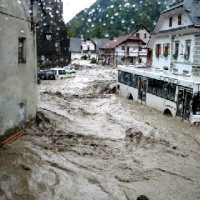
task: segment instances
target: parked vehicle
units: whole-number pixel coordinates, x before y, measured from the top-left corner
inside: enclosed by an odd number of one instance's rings
[[[75,69],[73,65],[69,64],[71,65],[69,65],[65,67],[64,68],[67,74],[70,74],[75,73]]]
[[[45,70],[41,70],[39,71],[38,72],[38,78],[42,80],[44,79],[45,75]]]
[[[64,68],[51,68],[50,71],[54,73],[56,78],[59,79],[67,78],[66,72]]]
[[[40,70],[38,73],[38,78],[42,80],[55,80],[56,78],[55,79],[55,75],[52,71],[46,70]]]
[[[45,71],[44,79],[47,80],[55,80],[56,79],[55,74],[51,71],[47,71],[46,73]]]

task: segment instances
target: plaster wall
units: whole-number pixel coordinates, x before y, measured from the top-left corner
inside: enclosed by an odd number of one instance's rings
[[[0,136],[4,135],[7,130],[17,127],[23,123],[32,120],[36,117],[37,97],[37,80],[36,73],[37,69],[36,62],[36,45],[35,34],[31,31],[30,22],[28,22],[28,10],[25,12],[28,7],[27,1],[13,1],[1,0],[0,15],[0,70],[1,68],[0,78]],[[25,38],[26,63],[18,63],[18,49],[19,37]]]
[[[132,35],[136,36],[136,33],[139,33],[139,38],[147,44],[149,40],[151,35],[150,34],[146,29],[142,28],[143,29],[140,29],[135,33]]]
[[[182,9],[180,9],[175,11],[177,12],[175,14],[174,11],[172,11],[162,14],[159,19],[154,30],[155,34],[156,33],[160,31],[168,30],[178,28],[185,27],[190,25],[194,25],[193,24],[191,20],[185,11],[184,13]],[[178,15],[181,14],[182,16],[182,20],[180,21],[182,21],[181,25],[178,25]],[[170,28],[169,23],[169,18],[172,17],[172,25]]]
[[[153,59],[152,66],[158,68],[163,68],[165,66],[170,67],[170,54],[167,57],[164,57],[163,52],[163,48],[164,44],[170,44],[170,48],[171,48],[171,38],[167,37],[162,37],[164,38],[156,38],[153,42]],[[161,45],[161,52],[159,56],[157,58],[156,55],[156,45],[159,44]],[[170,49],[169,51],[169,53],[170,53]]]
[[[194,61],[193,56],[194,58],[195,40],[194,35],[190,34],[192,35],[180,35],[174,38],[174,43],[177,42],[179,43],[179,52],[178,56],[176,60],[173,59],[173,55],[172,58],[172,63],[174,64],[174,68],[178,70],[178,73],[183,73],[183,71],[188,71],[190,74],[192,71],[192,66]],[[186,52],[186,42],[187,40],[191,41],[190,54],[189,59],[185,59],[184,56],[184,55]],[[176,45],[173,45],[172,52],[174,52],[174,46]]]
[[[86,40],[86,41],[82,43],[82,50],[88,50],[92,51],[95,50],[95,46],[93,42],[89,40]],[[89,46],[89,50],[88,48]]]

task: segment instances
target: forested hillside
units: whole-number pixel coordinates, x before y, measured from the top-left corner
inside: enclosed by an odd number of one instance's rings
[[[111,38],[129,33],[135,30],[136,26],[140,24],[144,25],[147,29],[152,30],[159,16],[160,12],[173,2],[173,0],[168,0],[164,1],[158,0],[98,0],[88,9],[86,9],[77,14],[70,22],[66,24],[68,31],[69,36],[79,37],[82,35],[85,37],[106,37]]]

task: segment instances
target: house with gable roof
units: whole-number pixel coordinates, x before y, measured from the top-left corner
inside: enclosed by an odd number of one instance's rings
[[[160,13],[160,16],[157,22],[151,37],[148,47],[152,48],[153,52],[153,61],[152,66],[158,68],[163,68],[168,69],[172,72],[176,74],[187,74],[200,75],[200,0],[176,0],[176,2]]]
[[[137,37],[142,40],[147,44],[149,41],[151,37],[151,34],[149,30],[144,27],[144,26],[140,24],[141,25],[136,26],[136,30],[130,34],[132,34],[132,35]]]
[[[85,38],[87,39],[81,38],[70,38],[70,46],[69,50],[71,54],[71,60],[76,60],[76,59],[80,60],[83,56],[87,57],[87,59],[89,59],[93,58],[93,57],[97,59],[98,57],[99,52],[99,48],[105,44],[105,43],[109,41],[109,39],[103,38]]]
[[[128,65],[132,64],[141,63],[146,64],[147,62],[147,52],[146,43],[137,37],[131,34],[127,35],[121,36],[107,43],[102,47],[100,48],[99,61],[101,61],[101,64],[106,65],[113,65],[124,64]]]

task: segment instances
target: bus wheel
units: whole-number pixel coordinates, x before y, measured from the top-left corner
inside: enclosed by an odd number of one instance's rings
[[[127,97],[127,99],[132,100],[133,100],[133,97],[131,93],[129,93]]]
[[[167,116],[173,117],[172,116],[172,114],[170,110],[169,109],[165,109],[163,114]]]

